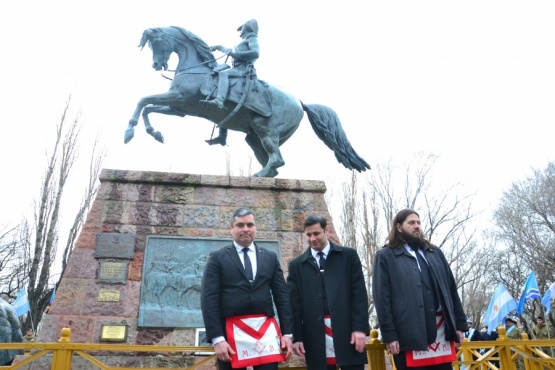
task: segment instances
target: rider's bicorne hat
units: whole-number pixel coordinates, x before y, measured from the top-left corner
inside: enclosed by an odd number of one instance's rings
[[[251,31],[257,35],[258,35],[258,25],[256,20],[254,19],[250,19],[252,20],[249,20],[242,25],[238,27],[237,31],[241,31],[242,27],[248,27]]]

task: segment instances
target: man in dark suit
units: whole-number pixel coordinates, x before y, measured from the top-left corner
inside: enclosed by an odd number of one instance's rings
[[[254,241],[256,234],[255,216],[251,210],[244,208],[237,209],[231,218],[230,232],[234,240],[233,244],[211,253],[205,268],[201,289],[201,307],[207,336],[214,346],[220,370],[232,370],[231,361],[236,352],[230,343],[230,339],[226,330],[226,322],[239,316],[261,314],[270,318],[275,316],[272,302],[272,298],[278,313],[282,336],[280,346],[287,351],[284,359],[289,360],[292,353],[292,313],[283,272],[276,254],[263,248],[257,247]],[[253,366],[258,370],[277,370],[277,362]]]
[[[293,351],[300,356],[305,356],[308,370],[336,369],[336,364],[343,370],[362,370],[367,360],[365,348],[369,331],[368,316],[368,297],[361,265],[356,250],[335,245],[328,241],[330,229],[324,217],[317,215],[312,215],[305,220],[304,230],[309,246],[305,252],[290,262],[287,283],[293,309],[294,328],[293,335]]]

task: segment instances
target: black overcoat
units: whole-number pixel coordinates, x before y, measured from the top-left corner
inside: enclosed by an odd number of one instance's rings
[[[417,350],[426,350],[428,346],[426,338],[425,315],[421,280],[416,258],[409,253],[405,247],[392,248],[384,247],[377,252],[373,268],[373,297],[380,326],[380,330],[384,343],[399,341],[400,351]],[[464,312],[457,290],[457,286],[449,265],[442,251],[436,247],[425,247],[424,254],[437,285],[436,288],[446,323],[445,334],[447,340],[459,342],[456,331],[467,331],[467,317]]]
[[[337,364],[342,365],[363,364],[367,362],[366,352],[358,353],[350,343],[352,331],[358,331],[369,334],[368,312],[368,297],[363,273],[359,257],[354,249],[334,245],[330,243],[330,249],[326,262],[324,275],[330,313]],[[287,283],[293,309],[293,330],[294,342],[303,342],[306,353],[305,358],[309,369],[326,369],[324,321],[324,311],[322,297],[322,288],[320,271],[309,247],[305,252],[290,262]]]

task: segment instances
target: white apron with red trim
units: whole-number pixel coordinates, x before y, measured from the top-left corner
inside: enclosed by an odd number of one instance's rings
[[[226,318],[226,327],[227,341],[235,352],[231,357],[231,362],[232,368],[240,368],[260,365],[268,363],[279,362],[285,361],[285,356],[281,349],[281,332],[274,317],[268,317],[262,314],[252,315],[235,316]]]
[[[331,319],[330,315],[324,316],[325,332],[326,355],[326,361],[327,365],[336,365],[336,360],[334,348],[332,330],[331,323]]]
[[[442,313],[438,312],[436,315],[436,322],[437,334],[435,342],[429,345],[427,351],[406,351],[406,359],[407,367],[417,367],[435,365],[443,363],[451,362],[456,360],[456,351],[454,342],[445,340],[445,320]]]

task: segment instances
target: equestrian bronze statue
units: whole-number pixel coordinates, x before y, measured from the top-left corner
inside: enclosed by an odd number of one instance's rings
[[[210,47],[196,35],[180,27],[147,28],[143,33],[139,47],[150,46],[153,53],[153,68],[157,71],[168,70],[168,61],[172,53],[178,54],[178,64],[169,91],[161,94],[147,96],[140,99],[125,132],[124,142],[128,143],[134,136],[134,128],[142,115],[147,132],[160,142],[165,142],[162,134],[150,125],[149,113],[158,113],[183,117],[187,115],[204,118],[216,124],[222,129],[230,129],[246,133],[246,141],[253,151],[256,158],[263,168],[252,176],[257,177],[275,177],[278,173],[277,169],[285,164],[280,151],[280,146],[288,140],[298,128],[305,112],[315,133],[334,153],[338,161],[350,170],[364,171],[370,168],[369,164],[356,153],[348,140],[335,111],[328,107],[316,104],[305,104],[293,96],[270,84],[258,79],[252,64],[238,67],[243,71],[243,75],[231,74],[223,87],[229,91],[218,91],[218,83],[219,73],[231,68],[224,63],[219,64]],[[219,49],[233,57],[239,55],[239,51],[223,48]],[[249,25],[253,27],[252,19],[239,28]]]

